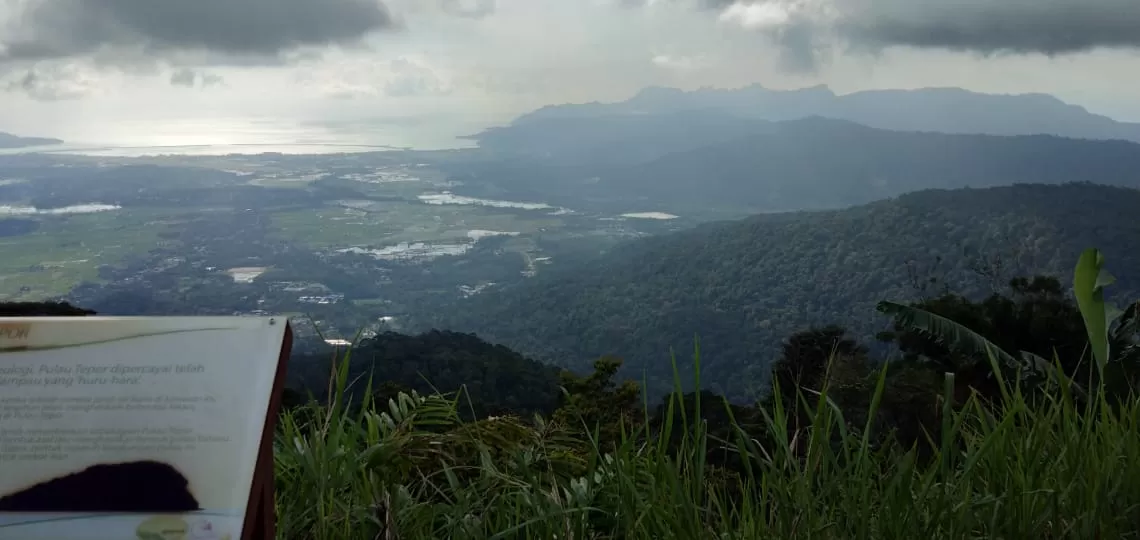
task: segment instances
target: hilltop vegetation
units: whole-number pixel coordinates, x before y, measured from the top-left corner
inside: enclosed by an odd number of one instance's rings
[[[788,336],[769,372],[776,386],[758,402],[731,406],[713,392],[672,394],[660,401],[642,402],[637,383],[616,378],[620,359],[598,358],[589,376],[561,373],[555,410],[537,414],[525,393],[543,385],[542,369],[510,351],[465,335],[436,333],[415,337],[386,334],[333,361],[338,383],[318,400],[295,402],[281,414],[275,449],[278,538],[328,540],[386,537],[431,538],[531,538],[563,535],[578,538],[799,538],[1124,537],[1140,517],[1140,428],[1135,389],[1140,380],[1140,303],[1098,323],[1096,315],[1110,313],[1098,298],[1105,283],[1100,252],[1087,250],[1072,275],[1075,303],[1058,279],[1044,276],[1014,278],[1009,295],[995,294],[980,303],[947,293],[912,305],[880,304],[894,318],[891,339],[904,354],[898,362],[885,362],[837,325],[808,329]],[[486,383],[475,403],[501,400],[500,390],[513,388],[525,397],[494,411],[485,407],[472,419],[452,395],[402,390],[390,383],[414,373]],[[0,305],[2,312],[90,314],[71,305]],[[1017,349],[1055,352],[1055,365],[1006,362]],[[369,372],[375,395],[361,395],[368,382],[345,383]]]
[[[1014,299],[996,295],[981,304],[946,295],[923,305],[882,304],[897,317],[895,338],[909,355],[900,362],[882,363],[836,326],[790,335],[770,373],[778,385],[760,403],[732,407],[712,393],[672,394],[657,406],[640,407],[635,383],[614,384],[616,359],[599,359],[590,377],[563,376],[564,398],[553,415],[462,421],[448,396],[403,394],[347,412],[338,391],[330,400],[284,413],[276,469],[281,538],[329,539],[390,537],[455,538],[874,538],[897,539],[1120,537],[1130,534],[1140,516],[1140,430],[1137,424],[1137,308],[1097,323],[1107,306],[1096,300],[1104,282],[1099,252],[1084,251],[1072,279],[1080,308],[1053,277],[1013,279]],[[1006,352],[952,319],[991,323],[980,330],[1004,339],[1001,346],[1054,346],[1060,355],[1088,345],[1093,355],[1056,357],[1059,370],[1005,364]]]
[[[840,211],[764,215],[631,242],[602,256],[541,276],[519,286],[474,297],[440,312],[434,326],[472,332],[536,358],[581,371],[601,355],[612,354],[625,360],[621,375],[640,380],[644,373],[654,395],[671,387],[673,374],[668,351],[675,348],[684,381],[688,385],[694,334],[699,335],[703,359],[702,384],[735,398],[754,397],[766,381],[768,368],[784,338],[807,327],[842,321],[856,338],[874,347],[873,337],[890,322],[875,312],[876,301],[918,299],[952,291],[973,299],[1007,290],[1008,281],[1019,275],[1067,275],[1079,250],[1099,239],[1106,253],[1123,268],[1140,267],[1140,224],[1133,218],[1140,205],[1139,191],[1081,184],[1058,186],[1025,185],[981,190],[927,191]],[[1139,284],[1123,277],[1117,294],[1130,295]]]
[[[347,390],[360,398],[369,379],[377,384],[377,398],[384,401],[400,392],[461,394],[459,408],[465,414],[471,413],[478,417],[509,412],[526,415],[538,412],[550,415],[555,409],[561,396],[558,385],[560,369],[528,359],[503,346],[490,344],[472,335],[434,331],[415,336],[385,332],[356,344],[346,362]],[[330,378],[334,367],[329,354],[307,354],[291,358],[289,369],[290,387],[296,392],[289,396],[293,403],[305,400],[307,392],[320,401],[329,400]]]

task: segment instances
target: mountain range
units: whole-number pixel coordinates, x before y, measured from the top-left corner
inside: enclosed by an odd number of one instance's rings
[[[870,90],[838,95],[824,85],[792,90],[772,90],[757,84],[736,89],[702,89],[688,92],[673,88],[651,87],[644,89],[628,100],[616,103],[591,103],[548,106],[519,117],[507,129],[516,128],[543,121],[637,115],[651,115],[693,111],[720,112],[736,117],[775,121],[791,120],[815,116],[850,121],[881,129],[965,134],[1016,135],[1043,134],[1092,139],[1120,139],[1140,142],[1140,124],[1119,122],[1046,94],[999,95],[979,93],[957,88],[941,88]],[[499,131],[492,130],[475,138],[481,142],[494,140]]]
[[[873,310],[879,300],[908,301],[950,290],[975,298],[1005,290],[1013,277],[1046,274],[1068,282],[1076,256],[1086,247],[1098,246],[1121,268],[1137,267],[1140,230],[1133,217],[1140,208],[1140,124],[1121,123],[1043,94],[987,95],[956,89],[886,90],[837,95],[824,86],[781,92],[756,86],[733,90],[648,88],[625,102],[548,106],[474,137],[490,159],[452,174],[477,194],[523,196],[569,207],[618,211],[666,211],[708,222],[720,216],[753,216],[625,243],[591,259],[569,261],[521,284],[484,293],[434,315],[433,325],[476,334],[547,362],[586,372],[595,358],[611,354],[625,359],[623,375],[647,381],[650,393],[666,391],[674,380],[669,351],[676,351],[684,381],[692,383],[689,367],[694,334],[699,337],[703,385],[738,399],[756,395],[784,338],[813,325],[842,324],[868,346],[891,322]],[[1129,298],[1138,284],[1121,282],[1116,293]]]
[[[618,115],[589,118],[546,118],[523,122],[498,132],[491,147],[505,146],[526,155],[490,161],[453,172],[471,194],[535,198],[572,208],[630,211],[663,211],[685,216],[717,212],[737,217],[762,212],[841,208],[930,188],[992,187],[1020,183],[1060,183],[1077,181],[1140,188],[1140,144],[1128,141],[1075,139],[1050,135],[998,135],[895,131],[817,116],[795,120],[772,121],[741,118],[722,111],[690,111],[637,115]]]

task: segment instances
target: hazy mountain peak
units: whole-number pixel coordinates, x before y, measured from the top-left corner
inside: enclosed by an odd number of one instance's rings
[[[632,107],[641,107],[664,108],[675,109],[679,102],[683,102],[686,98],[687,93],[680,89],[667,87],[651,86],[643,89],[631,98],[624,102],[624,105]]]
[[[4,132],[0,132],[0,148],[20,148],[34,146],[63,144],[62,140],[52,138],[30,137],[19,136]]]

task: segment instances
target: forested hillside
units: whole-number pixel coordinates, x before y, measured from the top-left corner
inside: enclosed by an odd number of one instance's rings
[[[633,538],[795,538],[807,536],[855,538],[961,538],[965,532],[986,538],[1122,537],[1135,529],[1140,471],[1136,400],[1140,303],[1131,303],[1117,317],[1098,319],[1110,310],[1098,297],[1104,285],[1105,254],[1095,249],[1082,250],[1069,293],[1063,281],[1049,275],[1012,278],[1008,291],[976,302],[949,293],[908,305],[884,302],[877,307],[895,318],[889,338],[902,354],[898,361],[885,364],[839,326],[829,325],[787,335],[769,371],[775,390],[753,403],[731,405],[708,390],[643,403],[637,383],[613,379],[620,360],[600,358],[586,377],[562,373],[564,395],[551,415],[531,415],[526,411],[468,421],[449,395],[402,394],[348,409],[339,406],[339,386],[329,400],[287,408],[282,416],[275,458],[279,533],[284,538],[373,538],[394,534],[418,538],[485,538],[516,530],[518,537]],[[1055,365],[1040,357],[1054,352]]]
[[[1026,185],[999,188],[920,192],[845,210],[764,215],[631,242],[603,256],[537,278],[522,286],[475,297],[438,314],[437,326],[472,332],[536,358],[585,371],[596,357],[611,353],[626,360],[620,375],[638,378],[647,370],[651,393],[673,379],[668,350],[675,347],[683,378],[688,378],[694,333],[699,335],[703,365],[702,384],[733,397],[752,395],[766,379],[769,364],[784,338],[808,326],[840,322],[866,343],[891,322],[873,309],[879,300],[907,301],[937,295],[947,289],[975,298],[1005,288],[1014,276],[1048,274],[1067,282],[1073,261],[1085,246],[1099,244],[1118,268],[1140,268],[1140,191],[1084,184],[1056,186]],[[1137,282],[1122,278],[1113,293],[1132,298]]]
[[[357,344],[346,357],[334,358],[333,354],[294,356],[289,365],[289,387],[295,391],[290,398],[295,404],[306,392],[323,401],[328,398],[330,367],[342,360],[348,360],[347,379],[350,391],[361,398],[371,378],[375,394],[385,400],[400,391],[415,390],[423,394],[463,392],[458,410],[480,416],[511,411],[522,414],[537,412],[548,414],[557,407],[561,395],[558,387],[560,369],[528,359],[505,347],[490,344],[472,335],[434,331],[415,336],[386,332]],[[293,324],[305,324],[302,320]]]
[[[294,405],[306,402],[309,396],[322,401],[329,399],[328,392],[335,384],[333,367],[347,361],[346,383],[348,391],[360,400],[371,382],[373,397],[386,399],[400,392],[417,391],[423,394],[443,393],[460,396],[459,410],[478,417],[509,412],[517,414],[553,413],[561,398],[559,387],[561,369],[526,358],[503,346],[490,344],[473,335],[448,332],[433,331],[416,336],[386,332],[358,343],[348,353],[343,349],[331,350],[326,354],[294,354],[288,365],[286,401]],[[95,311],[59,302],[0,302],[0,317],[89,316],[96,315]],[[293,326],[309,324],[305,319],[292,320]]]

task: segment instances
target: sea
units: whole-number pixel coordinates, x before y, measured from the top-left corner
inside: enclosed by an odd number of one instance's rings
[[[182,120],[135,122],[120,122],[112,126],[82,126],[69,133],[16,133],[21,135],[63,138],[64,144],[0,149],[0,155],[39,153],[115,157],[144,157],[168,155],[193,156],[276,153],[297,155],[351,153],[402,150],[435,150],[474,147],[476,142],[459,136],[473,134],[489,126],[477,123],[450,125],[395,125],[379,123],[322,123],[250,119],[197,120]]]

